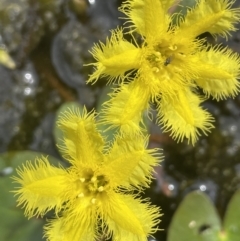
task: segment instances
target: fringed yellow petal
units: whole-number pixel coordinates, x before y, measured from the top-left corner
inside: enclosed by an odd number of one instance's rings
[[[65,216],[62,217],[54,220],[52,220],[44,227],[45,231],[45,237],[50,241],[70,241],[68,240],[75,241],[93,241],[97,240],[96,237],[97,224],[96,221],[97,219],[95,210],[92,208],[87,208],[83,205],[84,206],[79,206],[77,212],[78,212],[76,216],[70,216],[73,218],[69,219],[66,215],[67,215],[65,212]]]
[[[171,136],[178,141],[183,141],[184,137],[185,138],[194,145],[200,135],[200,129],[206,136],[210,129],[214,127],[212,124],[213,120],[212,116],[208,112],[204,110],[200,107],[201,99],[197,95],[192,93],[189,89],[180,89],[180,86],[179,89],[174,96],[169,97],[166,95],[162,97],[158,104],[158,110],[159,124],[162,124],[164,131],[170,131]]]
[[[103,168],[109,176],[112,181],[112,186],[123,186],[129,188],[133,186],[141,188],[141,186],[148,187],[152,178],[153,167],[158,165],[160,161],[161,156],[157,154],[157,149],[147,149],[148,139],[140,135],[129,135],[120,135],[116,136],[115,140],[112,147],[109,151],[107,158],[107,162],[104,164]]]
[[[44,237],[46,237],[48,241],[66,241],[67,239],[67,238],[64,234],[63,229],[62,231],[63,223],[63,218],[56,218],[58,219],[54,219],[49,222],[44,226],[44,230],[45,232]]]
[[[140,221],[128,206],[128,203],[125,202],[124,196],[128,196],[116,193],[111,193],[108,197],[102,208],[103,212],[102,214],[103,218],[103,219],[107,224],[109,228],[114,234],[118,236],[118,228],[123,229],[126,231],[136,235],[140,237],[145,236],[146,239],[145,233]]]
[[[143,0],[131,0],[133,1],[128,0],[124,2],[119,9],[122,12],[128,17],[126,18],[122,18],[128,20],[125,22],[130,23],[130,32],[136,31],[140,34],[144,36],[145,36],[145,25],[144,18],[141,17],[144,15],[144,9],[145,1]]]
[[[159,94],[160,90],[162,89],[163,85],[165,85],[164,81],[160,81],[165,79],[165,73],[168,78],[168,72],[167,74],[164,70],[160,70],[161,72],[161,74],[157,72],[155,72],[154,73],[153,68],[150,67],[146,62],[142,64],[142,68],[139,71],[139,75],[140,77],[135,79],[136,87],[137,85],[139,86],[143,89],[145,89],[148,94],[148,97],[150,101],[154,101]],[[167,85],[169,85],[167,79]],[[161,76],[161,79],[158,78]]]
[[[145,35],[149,42],[152,38],[153,39],[156,34],[162,34],[167,32],[169,28],[170,22],[171,24],[171,19],[164,8],[163,7],[162,2],[158,0],[145,0],[144,3],[144,15],[140,17],[144,18],[145,24]]]
[[[79,164],[77,163],[94,164],[101,154],[104,147],[104,141],[102,137],[97,130],[95,122],[94,112],[87,113],[86,107],[81,114],[78,108],[73,110],[70,109],[62,114],[58,122],[59,127],[64,133],[64,138],[63,143],[66,145],[58,147],[65,153],[65,158],[69,161],[74,165]]]
[[[224,37],[230,35],[229,31],[234,31],[237,29],[233,26],[240,20],[240,8],[230,9],[235,1],[223,0],[198,0],[196,7],[188,11],[186,16],[184,20],[180,24],[180,28],[181,34],[190,37],[195,37],[205,32],[209,32],[213,35],[220,35]]]
[[[43,215],[50,210],[54,208],[56,209],[56,213],[60,211],[62,207],[64,202],[67,201],[66,193],[70,185],[67,176],[67,172],[63,169],[52,166],[50,164],[46,158],[42,157],[41,159],[36,159],[35,163],[28,162],[21,168],[17,169],[18,177],[14,177],[14,180],[22,186],[18,190],[14,191],[18,197],[18,205],[22,205],[25,209],[25,215],[29,217],[36,215]]]
[[[140,241],[146,241],[148,236],[156,232],[157,230],[157,225],[160,221],[159,220],[160,215],[159,208],[154,206],[150,206],[149,203],[144,203],[130,195],[118,195],[111,197],[110,204],[116,204],[116,206],[112,208],[104,206],[103,218],[106,223],[108,227],[109,232],[113,232],[113,240],[119,241],[123,240]]]
[[[136,31],[143,36],[147,37],[151,37],[156,34],[167,31],[170,23],[170,18],[167,14],[166,9],[169,5],[164,2],[163,4],[158,0],[128,0],[124,2],[120,8],[120,11],[124,13],[127,17],[127,21],[131,24],[130,28],[131,28],[130,32]]]
[[[238,53],[233,53],[230,49],[224,48],[221,49],[216,47],[217,48],[211,48],[206,51],[202,51],[197,54],[197,57],[200,59],[199,64],[196,69],[199,77],[194,80],[203,90],[207,97],[211,96],[217,100],[226,98],[227,97],[235,97],[239,92],[240,87],[240,83],[238,79],[240,78],[240,59]]]
[[[142,120],[142,115],[144,110],[148,109],[149,91],[147,88],[145,89],[134,83],[123,85],[118,89],[116,89],[114,93],[111,95],[111,99],[104,104],[103,113],[99,122],[111,126],[108,128],[114,128],[119,127],[121,131],[128,133],[133,133],[142,131],[139,125]]]
[[[88,83],[92,82],[95,83],[101,75],[103,77],[105,76],[109,77],[109,81],[111,81],[115,78],[118,78],[119,80],[123,79],[124,74],[126,71],[134,69],[139,67],[139,56],[140,50],[135,46],[129,42],[124,39],[123,36],[122,30],[116,29],[118,30],[112,31],[111,39],[107,39],[106,44],[100,43],[95,45],[92,50],[91,53],[98,63],[90,64],[95,66],[95,70],[93,74],[88,78]]]

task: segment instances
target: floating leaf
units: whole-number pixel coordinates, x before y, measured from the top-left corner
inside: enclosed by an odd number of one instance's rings
[[[196,191],[187,195],[184,199],[175,213],[171,224],[169,229],[168,236],[168,241],[219,241],[220,225],[220,219],[211,201],[205,194],[201,192]]]
[[[238,190],[233,196],[228,205],[224,219],[224,223],[223,225],[225,232],[222,233],[223,239],[224,240],[235,241],[239,241],[240,239],[240,190]]]

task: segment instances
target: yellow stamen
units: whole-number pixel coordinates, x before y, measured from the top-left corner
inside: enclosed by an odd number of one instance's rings
[[[104,189],[103,185],[102,187],[101,185],[98,189],[99,192],[102,192]]]
[[[91,183],[92,181],[93,183],[98,179],[96,177],[92,177],[91,179]]]
[[[79,194],[78,195],[79,198],[84,197],[84,193],[81,193]]]
[[[82,183],[85,182],[85,178],[80,178],[80,180]]]

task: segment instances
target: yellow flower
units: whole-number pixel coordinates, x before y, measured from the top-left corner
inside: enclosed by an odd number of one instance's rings
[[[218,100],[228,97],[234,97],[239,91],[239,77],[240,59],[238,54],[234,53],[229,49],[218,46],[213,47],[206,44],[204,40],[195,38],[203,33],[208,32],[214,36],[228,37],[230,31],[236,30],[234,24],[240,21],[240,8],[230,9],[235,1],[225,0],[198,0],[194,8],[188,10],[186,16],[178,15],[175,26],[172,22],[173,17],[168,11],[175,1],[171,0],[127,0],[120,9],[126,16],[127,24],[131,25],[128,32],[132,35],[132,43],[126,40],[121,29],[114,30],[105,44],[101,43],[94,46],[91,53],[97,61],[94,65],[96,69],[87,82],[95,83],[100,77],[108,77],[111,82],[115,80],[121,84],[111,96],[112,98],[106,103],[102,120],[106,124],[110,124],[110,128],[117,127],[126,131],[139,131],[139,124],[144,110],[149,108],[149,103],[156,102],[158,111],[158,123],[163,126],[164,131],[169,131],[176,141],[181,141],[186,137],[193,145],[202,133],[207,134],[213,126],[213,117],[199,105],[210,96]],[[205,95],[201,97],[198,92],[198,87],[201,87]]]
[[[137,135],[119,135],[115,137],[115,141],[110,145],[105,143],[103,138],[97,130],[93,112],[88,114],[85,109],[81,115],[78,111],[70,111],[64,112],[59,121],[59,126],[64,133],[63,146],[60,147],[71,166],[67,169],[52,166],[46,158],[37,159],[34,163],[28,162],[22,167],[18,169],[18,177],[14,177],[15,181],[21,185],[15,192],[18,197],[18,205],[23,205],[25,213],[28,217],[43,215],[51,209],[55,209],[56,217],[45,226],[45,236],[51,241],[92,241],[100,239],[101,235],[108,237],[112,236],[114,240],[146,241],[148,236],[156,231],[160,216],[158,207],[153,206],[145,200],[141,200],[136,193],[149,185],[152,175],[153,167],[157,165],[159,156],[156,149],[146,149],[147,139]]]

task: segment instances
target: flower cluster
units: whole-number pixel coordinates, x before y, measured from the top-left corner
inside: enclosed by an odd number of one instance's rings
[[[91,52],[97,62],[93,63],[95,70],[87,82],[94,83],[102,76],[108,77],[111,82],[117,81],[120,85],[111,96],[112,97],[105,105],[102,121],[112,127],[119,127],[124,131],[129,132],[129,130],[140,131],[139,123],[142,119],[142,114],[144,110],[149,108],[149,102],[157,103],[158,115],[158,122],[165,131],[169,131],[174,139],[181,141],[186,137],[193,145],[201,133],[207,134],[213,126],[213,117],[199,105],[209,96],[219,100],[229,97],[234,97],[239,91],[239,78],[240,60],[239,55],[220,45],[214,47],[206,44],[204,40],[195,38],[206,32],[213,35],[227,37],[230,31],[236,30],[234,26],[240,19],[240,8],[230,9],[235,1],[221,0],[198,0],[195,7],[188,10],[186,16],[174,15],[176,19],[176,24],[172,24],[173,16],[168,11],[175,0],[127,0],[120,9],[126,16],[127,21],[130,25],[128,33],[132,35],[132,43],[126,40],[122,29],[113,30],[111,36],[105,44],[101,43],[94,46]],[[205,95],[201,97],[198,92],[198,87],[202,88]]]
[[[169,131],[174,139],[181,141],[186,137],[193,145],[202,133],[207,134],[213,127],[213,117],[201,107],[201,103],[210,96],[218,100],[235,96],[239,92],[240,56],[220,45],[212,46],[197,37],[203,33],[208,32],[214,36],[222,36],[226,38],[240,19],[240,8],[232,8],[234,1],[228,0],[198,0],[195,7],[188,10],[186,16],[170,14],[169,10],[176,0],[126,0],[119,9],[126,15],[127,32],[120,28],[113,30],[110,38],[104,43],[95,44],[91,52],[96,60],[94,72],[90,75],[88,83],[94,83],[101,77],[107,77],[110,82],[118,84],[109,101],[105,103],[103,113],[100,113],[100,122],[96,123],[94,112],[87,113],[85,108],[81,114],[78,110],[70,110],[62,114],[58,124],[64,135],[60,149],[71,166],[67,168],[52,166],[44,156],[17,169],[18,175],[13,179],[21,186],[14,191],[18,198],[17,203],[25,208],[25,214],[29,217],[45,215],[48,211],[54,209],[56,216],[45,225],[45,235],[49,241],[92,241],[111,238],[115,241],[146,241],[148,236],[154,233],[158,228],[160,213],[159,208],[152,205],[146,200],[141,199],[139,193],[151,183],[153,169],[161,158],[156,149],[147,149],[148,137],[144,137],[140,126],[143,111],[150,108],[150,103],[156,103],[158,111],[158,123],[163,126],[163,131]],[[113,141],[108,143],[97,129],[99,123],[108,125],[112,128],[118,127],[120,131],[115,136]],[[132,37],[132,43],[126,40],[125,34]],[[201,87],[203,95],[198,94]]]
[[[148,186],[152,176],[153,167],[159,163],[159,156],[156,149],[146,149],[147,139],[140,135],[124,135],[120,134],[116,136],[114,142],[110,145],[106,143],[98,131],[94,119],[94,112],[87,114],[85,109],[81,115],[78,111],[69,110],[62,115],[58,125],[64,132],[63,145],[59,147],[64,155],[71,165],[69,168],[57,167],[51,165],[46,158],[35,159],[35,163],[27,162],[23,167],[18,169],[18,177],[14,177],[15,181],[21,185],[15,192],[18,197],[18,204],[25,206],[25,213],[29,218],[33,216],[42,216],[51,209],[55,209],[56,218],[50,221],[45,228],[45,234],[49,241],[90,241],[99,240],[103,236],[107,238],[112,236],[114,240],[146,241],[146,237],[156,231],[160,216],[159,208],[152,205],[146,200],[141,200],[138,196],[139,191]]]

